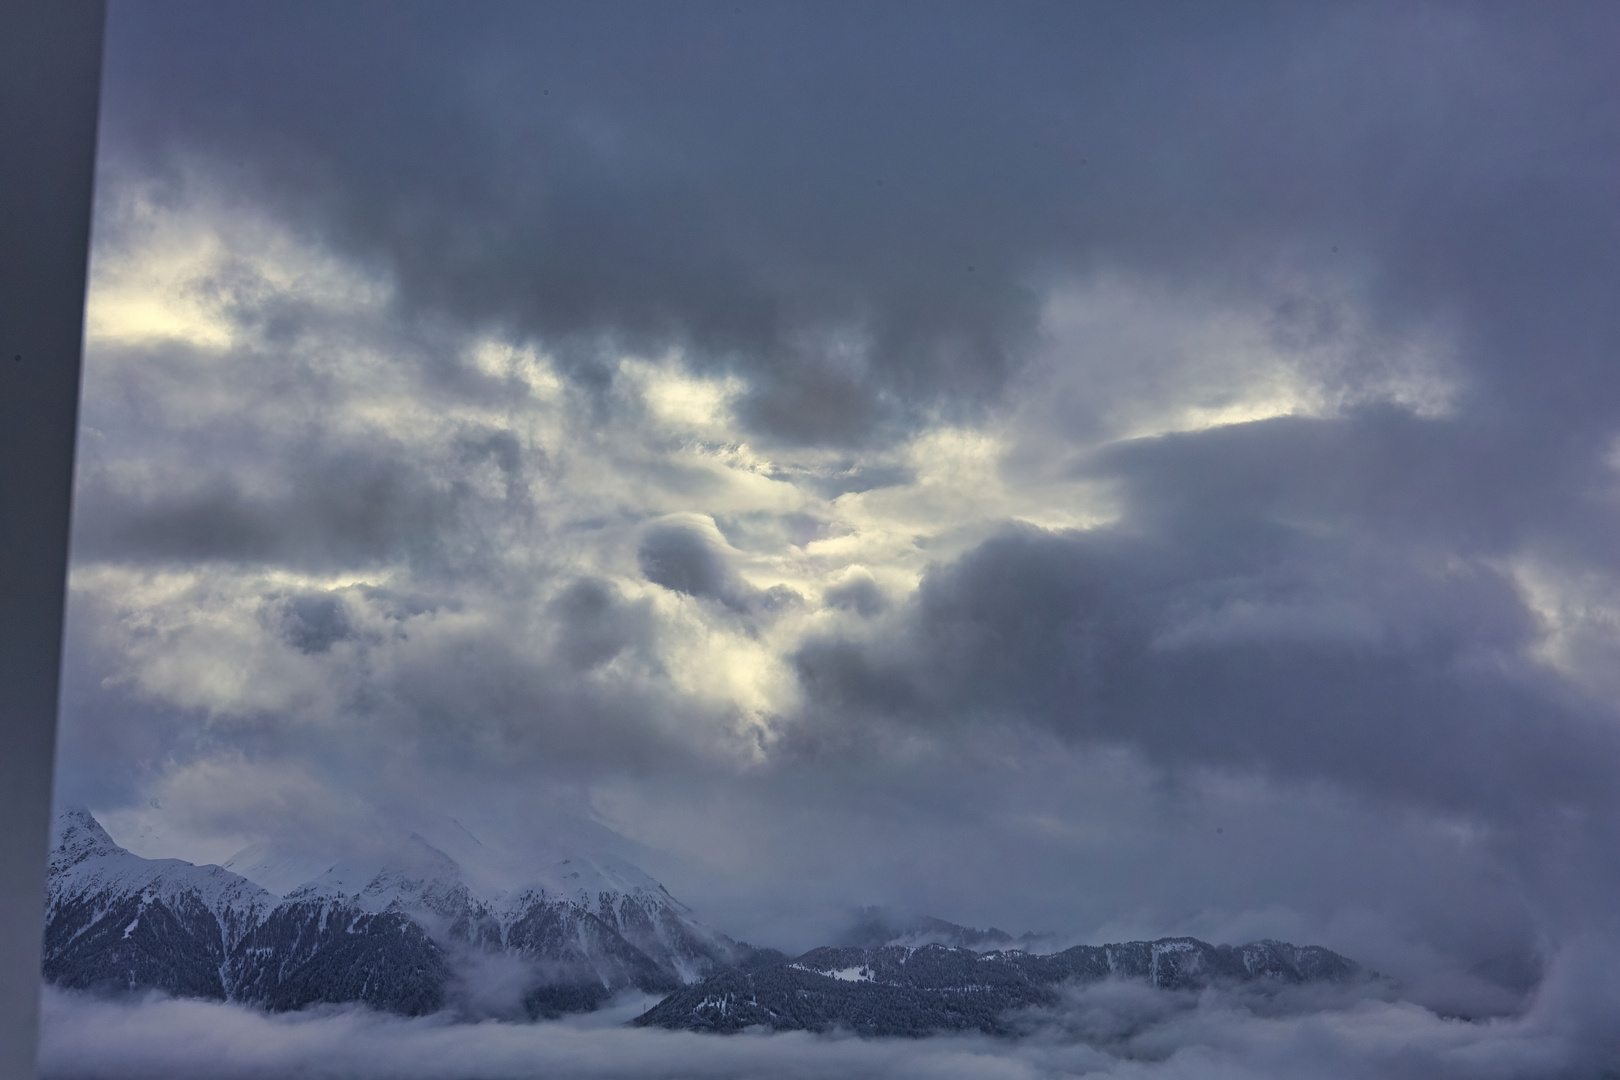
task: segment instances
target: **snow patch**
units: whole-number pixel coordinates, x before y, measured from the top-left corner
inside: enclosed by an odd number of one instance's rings
[[[796,963],[787,966],[794,969],[847,982],[875,981],[876,975],[868,966],[858,966],[832,970],[819,970]]]

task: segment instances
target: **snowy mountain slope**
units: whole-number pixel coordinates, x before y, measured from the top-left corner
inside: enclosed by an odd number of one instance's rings
[[[49,865],[44,970],[52,982],[71,987],[159,988],[172,993],[221,999],[228,995],[221,971],[228,955],[269,913],[277,899],[259,886],[217,866],[198,866],[178,860],[146,860],[119,847],[87,811],[75,808],[57,817]]]
[[[584,858],[574,856],[546,868],[537,881],[538,887],[517,892],[508,902],[508,911],[525,911],[537,903],[562,901],[590,913],[652,959],[680,984],[692,983],[735,961],[736,943],[695,921],[690,910],[670,895],[664,887],[632,864],[610,857]]]
[[[506,949],[546,971],[549,977],[531,990],[524,1003],[535,1016],[595,1008],[614,994],[632,987],[649,993],[667,993],[683,985],[675,975],[622,936],[612,926],[578,904],[542,893],[519,895],[504,913],[509,921],[502,924]]]
[[[87,810],[75,809],[58,816],[53,832],[56,842],[50,855],[49,872],[51,902],[92,894],[131,894],[150,891],[155,898],[170,901],[184,895],[195,898],[220,920],[225,942],[229,948],[275,904],[277,897],[246,879],[215,865],[198,866],[176,859],[148,860],[136,856],[116,844]]]
[[[416,835],[391,861],[373,865],[342,863],[288,894],[284,902],[306,912],[324,904],[334,910],[329,919],[351,911],[408,915],[445,948],[508,954],[531,964],[541,976],[525,1000],[528,1011],[537,1015],[591,1008],[624,989],[663,994],[728,964],[735,944],[701,925],[660,884],[634,866],[615,859],[573,857],[527,874],[528,886],[479,895],[468,885],[463,867]]]
[[[219,865],[225,869],[244,877],[279,897],[300,885],[312,880],[334,865],[336,860],[319,858],[302,853],[289,852],[267,843],[256,843],[239,851]]]
[[[575,971],[581,966],[600,969],[598,982],[617,991],[626,973],[641,968],[623,953],[620,939],[642,953],[667,977],[636,976],[631,984],[646,989],[674,980],[675,985],[692,982],[732,962],[736,943],[699,923],[659,882],[628,861],[609,854],[576,855],[533,865],[514,853],[487,846],[458,823],[450,821],[437,830],[432,842],[417,833],[385,855],[367,861],[343,860],[285,893],[288,900],[344,902],[368,912],[409,912],[442,939],[494,950],[508,950]],[[297,864],[298,858],[261,846],[231,859],[272,867]]]

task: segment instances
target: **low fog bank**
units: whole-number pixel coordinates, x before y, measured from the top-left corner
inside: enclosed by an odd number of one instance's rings
[[[1522,1016],[1473,1022],[1444,1018],[1410,1003],[1380,999],[1381,990],[1178,994],[1117,982],[1079,989],[1060,1008],[1025,1013],[1022,1040],[946,1035],[920,1041],[801,1034],[718,1036],[627,1028],[624,1023],[648,1004],[640,998],[580,1018],[535,1024],[456,1023],[444,1016],[408,1020],[353,1008],[318,1008],[295,1014],[270,1015],[234,1006],[160,998],[114,1001],[45,989],[40,1074],[43,1080],[191,1080],[271,1080],[293,1075],[307,1078],[465,1080],[545,1076],[592,1078],[866,1077],[899,1078],[963,1077],[1036,1078],[1088,1075],[1165,1078],[1381,1077],[1390,1080],[1603,1078],[1620,1074],[1620,1038],[1610,1021],[1620,1010],[1620,948],[1608,940],[1574,943],[1561,951],[1531,1006]]]

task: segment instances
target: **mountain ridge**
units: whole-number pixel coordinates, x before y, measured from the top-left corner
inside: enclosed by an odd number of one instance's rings
[[[172,994],[256,1003],[279,1010],[320,1002],[356,1001],[411,1016],[452,1006],[458,966],[479,955],[505,955],[533,973],[519,1008],[533,1017],[589,1009],[625,990],[664,994],[731,962],[740,946],[702,925],[654,879],[622,860],[576,856],[536,872],[530,885],[480,896],[469,887],[457,862],[414,833],[393,860],[341,862],[280,897],[223,867],[141,858],[117,845],[87,810],[75,808],[58,815],[51,857],[44,972],[51,981],[71,989],[161,990]]]
[[[1019,950],[980,951],[943,945],[818,948],[792,959],[767,966],[721,972],[675,992],[631,1022],[637,1026],[729,1034],[751,1029],[827,1031],[843,1029],[870,1036],[920,1036],[939,1031],[977,1030],[992,1036],[1016,1033],[1008,1015],[1022,1009],[1056,1005],[1063,988],[1113,979],[1137,980],[1163,990],[1200,990],[1212,986],[1252,984],[1275,987],[1317,981],[1345,982],[1369,976],[1358,964],[1319,946],[1300,946],[1269,940],[1239,946],[1215,945],[1185,937],[1072,948],[1044,956]]]
[[[1361,978],[1362,968],[1325,948],[1265,940],[1238,947],[1174,938],[1036,952],[1050,937],[969,928],[926,916],[897,925],[871,915],[855,935],[866,943],[818,947],[795,957],[737,942],[696,922],[690,910],[640,867],[611,855],[575,855],[504,878],[525,884],[488,887],[495,875],[475,873],[416,833],[387,859],[340,861],[280,896],[221,866],[142,858],[119,846],[86,809],[60,813],[51,857],[43,975],[63,988],[123,992],[154,990],[285,1011],[320,1003],[354,1003],[409,1016],[453,1010],[469,1020],[497,1016],[540,1018],[593,1010],[629,990],[662,997],[632,1024],[720,1034],[754,1028],[914,1036],[947,1029],[1007,1034],[1016,1010],[1052,1005],[1064,987],[1109,979],[1135,979],[1169,991],[1239,983],[1273,986]],[[502,1006],[464,996],[474,970],[493,960],[523,974],[522,988]]]

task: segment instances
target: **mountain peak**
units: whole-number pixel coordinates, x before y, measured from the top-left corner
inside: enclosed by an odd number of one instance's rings
[[[334,859],[283,848],[273,843],[259,841],[237,852],[221,864],[223,868],[244,877],[277,896],[285,895],[298,886],[308,883],[333,867]]]
[[[52,834],[54,842],[50,860],[52,870],[65,869],[93,856],[124,853],[123,849],[107,833],[89,810],[81,805],[62,810],[53,821]]]
[[[600,854],[590,856],[572,855],[553,864],[539,874],[539,884],[561,895],[584,899],[587,904],[594,904],[599,896],[606,894],[668,896],[662,885],[639,868],[623,860]]]

